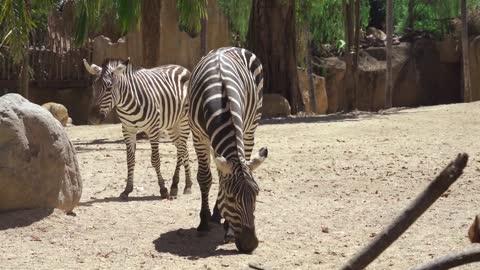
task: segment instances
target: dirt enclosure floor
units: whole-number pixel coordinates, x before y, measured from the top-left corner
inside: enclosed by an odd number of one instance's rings
[[[261,188],[256,211],[256,224],[260,245],[252,255],[237,254],[235,244],[222,244],[223,232],[219,226],[212,229],[208,237],[198,237],[195,229],[199,221],[200,196],[198,185],[194,179],[193,194],[180,196],[172,201],[160,200],[155,172],[150,163],[150,145],[143,139],[137,146],[137,165],[135,173],[135,188],[128,203],[116,199],[124,187],[126,176],[125,147],[122,142],[120,125],[84,126],[67,127],[67,131],[76,149],[83,179],[84,190],[80,204],[74,211],[77,216],[68,216],[59,211],[18,211],[0,215],[0,269],[244,269],[249,264],[261,264],[266,269],[337,269],[370,240],[460,152],[468,152],[470,159],[463,176],[396,242],[367,269],[407,269],[442,255],[471,247],[466,233],[475,215],[479,214],[480,186],[480,102],[410,109],[397,109],[379,114],[359,113],[266,121],[258,129],[256,135],[256,149],[268,145],[269,157],[255,174]],[[161,143],[162,171],[165,178],[172,176],[175,163],[175,149],[169,142]],[[191,144],[192,176],[196,175],[196,158]],[[212,206],[218,185],[215,174],[211,197]],[[459,269],[480,269],[480,264],[473,264]],[[180,188],[184,187],[183,174]]]

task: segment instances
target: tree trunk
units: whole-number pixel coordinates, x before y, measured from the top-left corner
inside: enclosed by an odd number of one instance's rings
[[[207,51],[207,45],[208,47],[207,40],[207,19],[205,18],[203,18],[201,24],[200,43],[200,50],[201,56],[202,56],[206,55]]]
[[[307,68],[308,80],[309,87],[311,99],[311,110],[314,114],[317,113],[315,91],[313,79],[312,57],[312,38],[310,30],[310,28],[307,23],[306,25],[305,23],[305,32],[307,36],[306,41],[307,50],[306,55],[306,64]]]
[[[21,65],[21,69],[18,80],[19,85],[17,86],[19,87],[18,91],[20,95],[27,99],[29,98],[29,48],[30,46],[29,41],[25,46],[25,50],[23,58]],[[31,1],[29,0],[25,0],[26,11],[29,18],[31,18]]]
[[[407,28],[411,29],[412,30],[414,29],[415,15],[415,6],[416,0],[410,0],[408,1],[407,10]]]
[[[296,47],[295,6],[295,0],[253,0],[248,32],[247,37],[247,47],[258,56],[262,63],[264,72],[264,93],[277,93],[283,95],[289,102],[291,106],[293,115],[303,110],[304,106],[299,89],[297,70]]]
[[[463,67],[463,85],[464,89],[463,94],[463,102],[471,102],[471,88],[469,60],[469,47],[468,30],[467,15],[466,0],[461,0],[461,9],[462,31],[462,45]]]
[[[354,94],[355,90],[355,81],[354,74],[355,76],[354,65],[354,52],[352,51],[353,45],[355,41],[354,30],[354,21],[355,16],[354,11],[354,5],[353,0],[343,0],[344,26],[346,46],[345,49],[345,57],[344,59],[346,64],[345,81],[345,89],[347,105],[346,111],[351,111],[356,107]]]
[[[387,17],[386,24],[387,34],[386,61],[386,75],[385,104],[385,108],[387,109],[392,107],[392,99],[393,85],[392,62],[392,54],[393,32],[393,0],[387,0],[387,8],[386,13]]]
[[[356,0],[355,3],[355,27],[353,35],[354,37],[354,44],[353,67],[353,87],[351,95],[352,103],[356,104],[358,87],[358,63],[360,44],[361,19],[361,0]]]
[[[28,100],[29,96],[29,57],[28,48],[25,52],[22,63],[21,64],[21,69],[20,74],[18,80],[19,86],[18,93]]]
[[[160,24],[161,2],[163,1],[157,0],[143,0],[141,3],[141,26],[143,46],[142,50],[143,54],[143,66],[146,68],[151,68],[159,65],[160,56],[159,58],[160,39]]]

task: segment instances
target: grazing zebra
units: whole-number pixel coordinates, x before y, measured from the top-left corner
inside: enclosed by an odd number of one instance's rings
[[[148,69],[135,67],[126,61],[107,59],[100,67],[93,64],[89,65],[84,58],[84,64],[88,72],[96,76],[93,86],[94,92],[93,106],[90,117],[97,123],[103,120],[114,106],[122,124],[122,131],[126,145],[128,174],[125,190],[121,193],[120,198],[126,201],[133,188],[133,184],[135,161],[136,135],[138,131],[144,132],[148,135],[151,145],[151,162],[156,171],[162,199],[170,197],[160,170],[159,145],[160,132],[165,130],[177,148],[177,161],[170,192],[170,196],[177,196],[180,168],[183,164],[185,170],[186,184],[184,194],[191,193],[191,181],[188,151],[186,144],[189,134],[187,95],[188,82],[191,74],[187,69],[176,65],[169,65]]]
[[[189,110],[189,121],[192,132],[195,150],[198,157],[198,171],[197,178],[201,191],[202,203],[200,215],[200,224],[197,229],[201,231],[207,231],[209,221],[220,222],[221,217],[225,218],[226,242],[235,238],[236,245],[240,252],[251,253],[258,245],[258,240],[255,233],[254,214],[256,198],[259,190],[251,172],[264,161],[268,154],[267,148],[262,148],[254,158],[250,159],[254,143],[254,133],[261,115],[263,80],[262,66],[258,58],[252,53],[244,49],[228,47],[212,51],[200,60],[192,73],[188,97],[190,105]],[[212,217],[209,207],[208,196],[212,181],[212,177],[210,169],[210,154],[212,150],[215,156],[215,160],[219,174],[219,192]]]

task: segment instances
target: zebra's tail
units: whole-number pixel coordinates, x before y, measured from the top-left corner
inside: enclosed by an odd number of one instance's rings
[[[231,121],[235,136],[235,141],[237,148],[237,156],[240,157],[240,156],[244,157],[243,129],[243,117],[242,108],[238,105],[241,104],[241,99],[239,89],[236,89],[233,84],[227,85],[228,81],[223,79],[225,76],[222,75],[221,63],[220,66],[220,75],[222,91],[227,97],[226,107],[230,114]]]

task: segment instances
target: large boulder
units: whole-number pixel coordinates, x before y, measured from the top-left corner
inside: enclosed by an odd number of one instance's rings
[[[357,83],[357,98],[356,109],[368,111],[377,111],[385,107],[385,84],[386,58],[385,47],[381,48],[371,48],[360,52],[358,72]],[[403,43],[400,45],[394,46],[394,50],[392,50],[392,76],[395,85],[400,72],[408,61],[410,48],[408,44]],[[395,90],[394,92],[394,101],[395,99]]]
[[[58,103],[53,102],[50,102],[43,104],[42,107],[48,110],[64,127],[67,126],[68,120],[69,117],[67,108],[63,105]]]
[[[345,79],[346,66],[345,62],[336,57],[323,58],[320,65],[326,71],[325,82],[327,101],[327,113],[334,113],[342,111],[346,108],[346,98],[345,85],[344,77]]]
[[[471,91],[472,91],[471,95],[472,101],[476,101],[480,100],[480,76],[477,76],[478,73],[480,69],[480,36],[476,36],[476,37],[470,40],[469,55],[470,72],[471,86]]]
[[[262,111],[262,118],[285,117],[289,116],[291,113],[291,109],[289,103],[282,95],[278,94],[264,94],[263,96]]]
[[[328,102],[326,89],[325,78],[314,74],[312,74],[313,80],[313,85],[315,100],[315,111],[313,110],[312,105],[312,94],[310,90],[309,80],[309,76],[306,70],[298,67],[298,72],[299,86],[305,106],[305,112],[312,112],[316,114],[326,114],[328,107]]]
[[[82,182],[74,148],[61,124],[46,110],[40,106],[30,102],[18,94],[8,94],[0,97],[0,212],[9,210],[33,208],[58,208],[68,212],[72,211],[79,201],[82,193]]]

